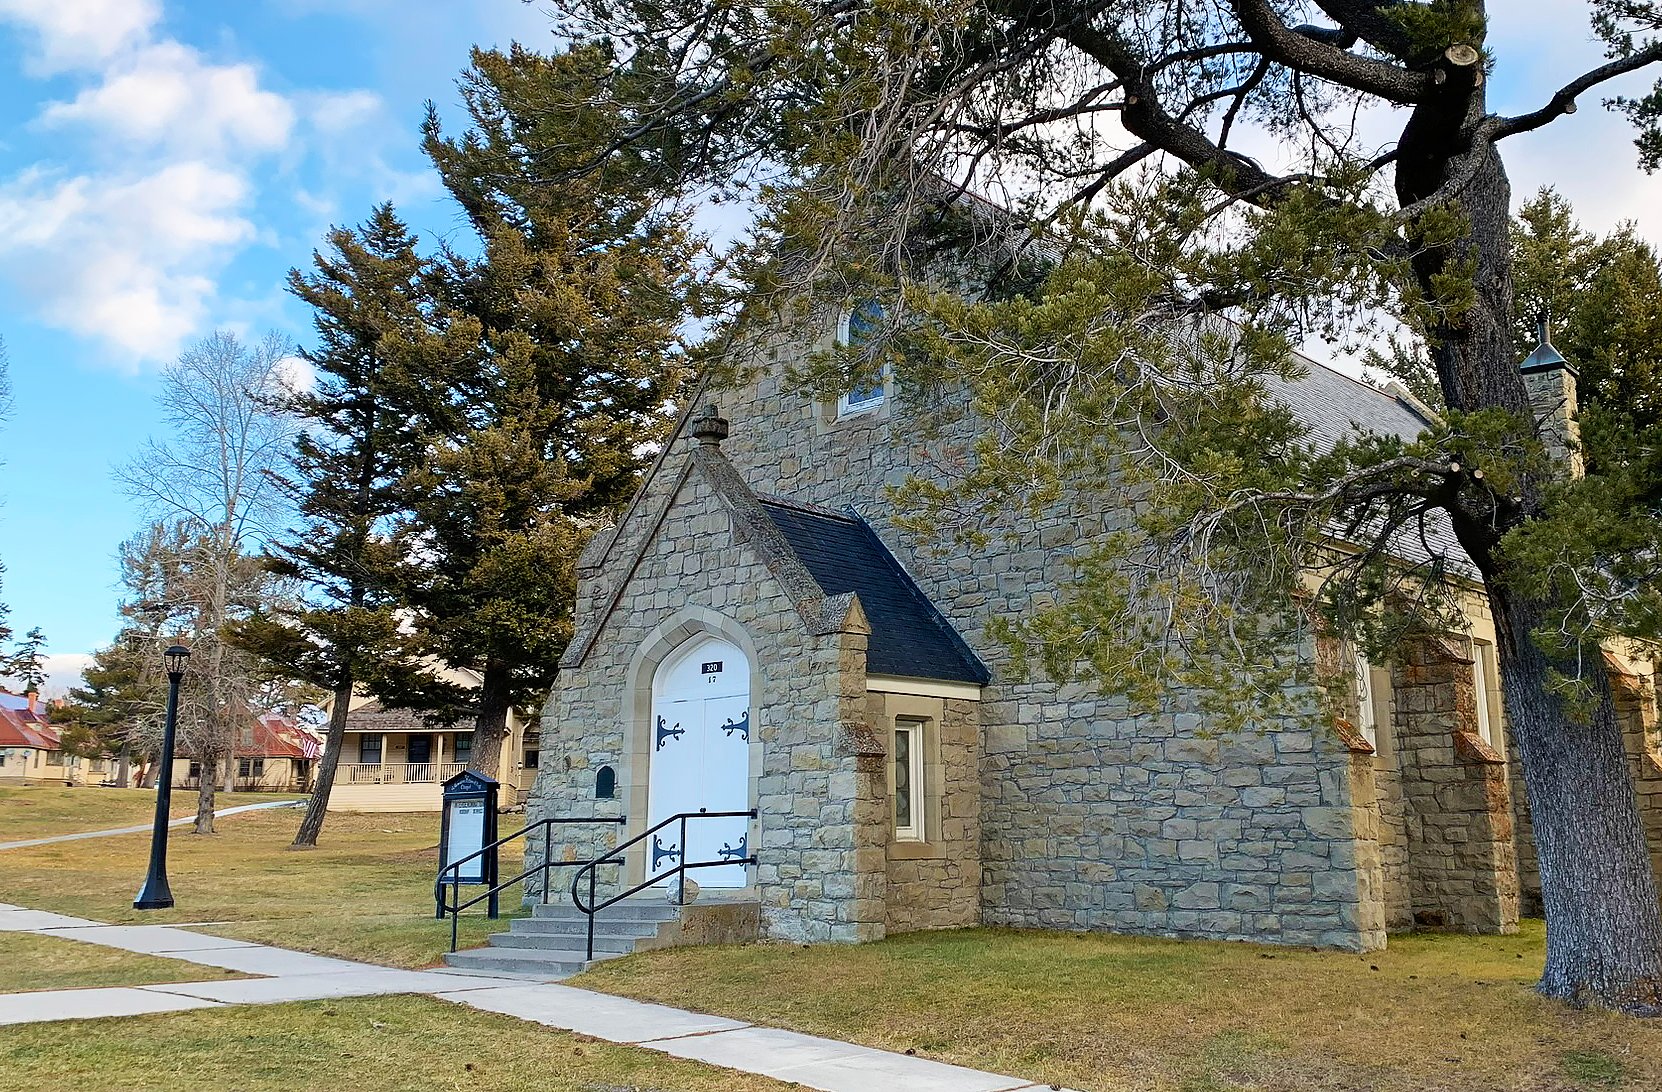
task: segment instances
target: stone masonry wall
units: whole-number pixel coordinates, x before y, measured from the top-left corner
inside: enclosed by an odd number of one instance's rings
[[[592,814],[595,770],[604,763],[617,770],[618,798],[610,812],[626,809],[636,833],[645,820],[648,755],[641,701],[650,702],[651,665],[636,662],[640,651],[718,623],[739,630],[752,645],[752,763],[759,814],[751,839],[760,860],[753,877],[766,935],[797,941],[864,941],[882,936],[881,869],[870,860],[875,789],[869,783],[881,764],[862,774],[848,726],[858,731],[864,696],[864,628],[858,618],[846,631],[812,636],[772,572],[737,536],[726,508],[696,470],[681,479],[687,455],[675,451],[643,500],[642,511],[655,514],[674,496],[637,566],[633,550],[617,549],[602,569],[582,572],[580,623],[591,622],[619,585],[625,589],[581,666],[562,668],[542,720],[542,760],[529,817]],[[615,831],[560,831],[555,859],[585,858],[616,840]],[[644,874],[637,856],[624,872],[632,883]],[[541,860],[540,842],[527,851],[528,864]]]
[[[836,509],[852,507],[861,513],[994,673],[981,702],[981,918],[997,923],[1365,947],[1383,943],[1383,933],[1365,926],[1359,900],[1349,750],[1329,732],[1294,726],[1263,736],[1230,741],[1208,738],[1205,717],[1177,700],[1155,716],[1134,716],[1120,704],[1081,687],[1010,679],[1002,651],[985,637],[985,625],[993,616],[1021,614],[1071,580],[1073,554],[1128,514],[1131,499],[1086,514],[1057,509],[1036,520],[1012,517],[1003,527],[990,527],[985,550],[950,550],[939,556],[896,531],[884,487],[948,463],[965,451],[977,428],[969,421],[925,440],[894,392],[881,411],[837,422],[833,410],[784,383],[782,361],[810,348],[828,346],[835,322],[827,315],[822,329],[780,343],[777,360],[756,379],[733,390],[709,393],[733,426],[724,450],[754,489]]]
[[[1512,814],[1504,761],[1477,733],[1475,693],[1470,660],[1430,641],[1409,646],[1393,670],[1394,712],[1392,734],[1397,754],[1408,844],[1407,875],[1410,905],[1416,924],[1487,933],[1516,931],[1518,912],[1517,868],[1513,841]]]
[[[886,848],[887,902],[886,926],[889,933],[973,925],[980,920],[981,848],[980,844],[979,703],[969,700],[876,692],[870,694],[871,724],[885,742],[890,740],[898,717],[921,721],[925,731],[924,782],[920,796],[924,809],[924,838],[920,841],[902,841],[889,836]],[[891,788],[886,777],[882,801],[885,833],[891,830]]]

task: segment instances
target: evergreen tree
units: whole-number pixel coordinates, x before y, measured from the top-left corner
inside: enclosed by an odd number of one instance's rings
[[[19,644],[9,663],[9,674],[21,686],[24,693],[39,693],[48,677],[43,654],[47,639],[39,626],[31,629]]]
[[[316,344],[300,351],[316,374],[312,388],[286,394],[281,409],[302,423],[287,470],[278,477],[301,517],[296,528],[273,545],[266,560],[271,571],[300,583],[306,591],[290,611],[260,613],[233,628],[234,640],[261,655],[278,671],[322,687],[333,696],[325,750],[308,807],[293,843],[297,847],[315,846],[325,817],[344,740],[347,715],[355,688],[383,686],[397,675],[411,689],[386,577],[394,562],[388,537],[400,500],[396,486],[422,460],[426,438],[411,423],[445,418],[453,371],[466,365],[477,342],[477,326],[467,321],[447,327],[431,304],[427,263],[417,253],[417,242],[389,204],[383,204],[359,228],[331,230],[327,252],[314,253],[311,272],[290,271],[289,290],[313,309]]]
[[[606,55],[593,49],[547,57],[516,47],[509,53],[477,51],[461,85],[473,127],[459,140],[445,138],[435,114],[427,122],[425,146],[446,187],[464,209],[479,239],[478,256],[447,251],[436,281],[443,307],[478,324],[471,370],[453,376],[455,400],[443,415],[426,414],[431,443],[425,465],[405,479],[398,593],[422,650],[438,661],[479,671],[472,767],[495,774],[509,709],[543,697],[571,631],[576,555],[588,531],[631,495],[644,462],[669,423],[668,408],[685,374],[678,351],[678,332],[686,314],[689,267],[698,249],[682,217],[665,207],[651,170],[609,170],[568,185],[544,185],[544,173],[614,119],[591,105],[612,78]]]
[[[84,730],[99,750],[118,754],[116,787],[128,787],[130,765],[134,755],[146,760],[159,748],[165,704],[166,689],[157,642],[130,623],[122,629],[114,642],[94,653],[92,662],[82,671],[82,685],[70,689],[64,716]]]

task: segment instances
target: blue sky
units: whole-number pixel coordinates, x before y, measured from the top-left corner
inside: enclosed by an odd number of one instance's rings
[[[0,553],[14,628],[44,627],[63,680],[116,629],[114,550],[144,519],[111,480],[110,470],[157,430],[153,376],[187,342],[220,326],[257,336],[270,328],[304,338],[308,318],[281,289],[285,270],[305,261],[329,224],[358,221],[379,200],[392,198],[417,230],[430,237],[462,230],[417,149],[417,129],[427,98],[455,117],[454,80],[472,44],[551,43],[542,4],[499,0],[0,0],[0,332],[10,351],[16,409],[0,433]],[[1580,114],[1506,148],[1516,191],[1524,198],[1549,180],[1568,194],[1587,223],[1601,228],[1631,217],[1652,240],[1662,238],[1662,185],[1637,173],[1627,130],[1588,97]],[[1587,39],[1584,6],[1574,0],[1519,0],[1492,8],[1501,63],[1491,89],[1494,108],[1511,114],[1540,105],[1545,91],[1599,61],[1599,49]]]
[[[329,224],[359,221],[375,201],[392,198],[416,228],[429,236],[460,230],[417,148],[417,131],[426,99],[456,114],[454,82],[472,44],[551,41],[545,12],[515,0],[0,0],[0,334],[9,348],[15,407],[0,431],[0,557],[7,567],[3,597],[18,633],[40,624],[69,678],[81,655],[109,640],[115,631],[115,549],[143,520],[109,473],[157,429],[153,376],[185,343],[219,326],[257,335],[272,328],[303,338],[308,316],[281,290],[284,271],[305,261]]]

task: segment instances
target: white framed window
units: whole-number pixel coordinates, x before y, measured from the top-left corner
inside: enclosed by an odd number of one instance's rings
[[[866,298],[845,309],[840,316],[837,337],[838,346],[857,349],[873,341],[881,329],[885,314],[881,301]],[[839,396],[837,404],[837,416],[841,418],[871,411],[883,405],[886,399],[886,369],[866,385],[856,386]]]
[[[898,840],[922,841],[924,837],[923,723],[902,721],[896,724],[893,740],[893,770],[894,837]]]
[[[1371,665],[1362,650],[1353,650],[1352,663],[1357,720],[1355,725],[1370,745],[1378,749],[1378,728]]]
[[[1474,641],[1472,647],[1472,665],[1476,730],[1482,739],[1498,750],[1498,734],[1494,729],[1490,700],[1489,682],[1491,675],[1489,663],[1490,647],[1487,643]]]

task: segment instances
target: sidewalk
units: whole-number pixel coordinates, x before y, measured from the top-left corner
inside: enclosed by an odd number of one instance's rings
[[[146,832],[153,830],[153,823],[146,823],[141,825],[10,842],[0,843],[0,850],[5,850],[87,839]],[[215,810],[215,819],[254,810],[300,807],[304,800],[264,802]],[[169,819],[168,827],[179,826],[195,822],[195,815]]]
[[[0,929],[74,940],[268,977],[242,980],[0,994],[0,1025],[181,1011],[237,1004],[264,1004],[354,996],[420,994],[601,1039],[787,1081],[824,1092],[1036,1092],[1053,1086],[875,1049],[516,976],[479,974],[447,969],[416,971],[395,969],[211,936],[172,926],[118,926],[0,903]]]

